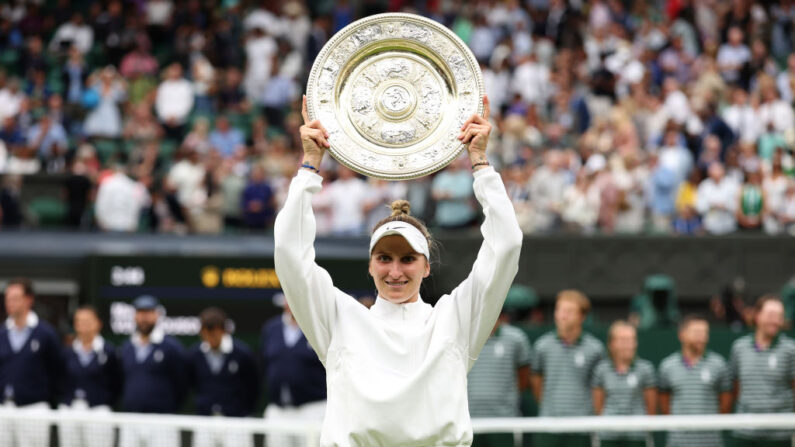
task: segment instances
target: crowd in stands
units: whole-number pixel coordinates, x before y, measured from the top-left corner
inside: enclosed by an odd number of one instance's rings
[[[315,55],[334,33],[358,18],[379,12],[406,11],[422,14],[445,24],[469,45],[481,66],[495,127],[489,147],[490,161],[501,169],[524,232],[725,234],[737,231],[795,234],[795,113],[792,106],[795,87],[795,7],[788,1],[756,1],[480,0],[471,2],[390,0],[353,2],[273,0],[13,1],[0,6],[0,161],[3,228],[36,225],[38,214],[19,199],[27,174],[63,175],[65,196],[57,220],[62,226],[113,231],[216,233],[236,229],[268,230],[299,162],[300,95]],[[360,177],[327,158],[321,170],[327,182],[316,206],[319,233],[337,235],[361,234],[386,211],[383,205],[398,197],[408,197],[415,212],[440,229],[466,228],[476,223],[470,176],[465,166],[457,162],[433,176],[398,184]]]

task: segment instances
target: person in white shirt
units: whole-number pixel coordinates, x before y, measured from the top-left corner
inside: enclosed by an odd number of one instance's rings
[[[745,36],[741,28],[737,26],[732,26],[728,32],[728,42],[720,46],[717,56],[717,62],[724,80],[731,83],[739,81],[743,66],[750,61],[751,57],[750,49],[745,45],[744,40]]]
[[[116,166],[116,172],[101,182],[98,188],[97,197],[95,205],[95,214],[99,227],[106,231],[132,232],[137,230],[142,209],[149,204],[150,198],[147,190],[142,184],[133,180],[126,175],[122,166]]]
[[[696,208],[703,219],[703,226],[708,233],[721,235],[736,231],[737,223],[735,212],[738,202],[738,185],[731,179],[725,176],[725,169],[721,163],[715,162],[709,166],[708,173],[709,177],[701,182],[697,190]]]
[[[755,142],[763,130],[760,126],[753,108],[748,104],[748,94],[743,88],[738,86],[732,90],[731,99],[731,105],[725,108],[722,113],[722,118],[740,140],[742,141]]]
[[[355,172],[341,165],[337,167],[338,178],[327,186],[328,193],[323,196],[323,201],[315,201],[315,205],[324,210],[330,211],[330,231],[333,236],[358,236],[364,234],[365,214],[365,204],[370,194],[368,189],[367,182],[356,176]]]
[[[50,51],[55,52],[61,51],[65,54],[69,46],[75,46],[80,53],[84,55],[90,51],[93,44],[94,35],[93,30],[89,25],[85,24],[81,13],[74,13],[69,21],[58,27],[50,43]]]
[[[450,293],[442,296],[433,308],[422,300],[419,291],[422,280],[430,274],[432,240],[423,224],[409,215],[409,202],[399,201],[392,203],[393,214],[374,230],[370,243],[369,271],[379,295],[370,310],[334,286],[329,273],[315,263],[314,249],[315,225],[310,198],[320,190],[322,177],[315,173],[328,146],[328,134],[319,121],[309,121],[304,101],[304,124],[300,130],[304,153],[303,164],[291,184],[287,200],[276,220],[274,234],[274,264],[286,298],[296,320],[327,371],[328,397],[326,414],[320,437],[320,446],[425,445],[469,446],[472,442],[472,428],[468,412],[466,376],[493,329],[510,286],[517,272],[522,235],[500,175],[486,162],[485,151],[490,130],[488,98],[484,97],[484,117],[475,115],[466,121],[458,138],[466,146],[474,171],[474,191],[486,217],[481,229],[484,240],[469,276]]]
[[[155,108],[158,117],[165,126],[167,136],[178,141],[182,141],[185,123],[194,105],[194,92],[191,82],[182,77],[183,72],[181,64],[174,62],[165,69],[163,82],[158,86],[156,95]]]

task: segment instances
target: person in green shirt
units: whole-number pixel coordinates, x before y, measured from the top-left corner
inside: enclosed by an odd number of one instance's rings
[[[467,382],[469,409],[471,418],[520,417],[520,393],[530,386],[530,375],[531,345],[525,333],[519,328],[509,324],[510,317],[506,310],[511,303],[507,299],[495,327],[469,373]],[[514,447],[514,433],[490,433],[474,435],[473,447]]]
[[[594,374],[592,396],[595,413],[599,415],[617,416],[655,414],[657,405],[656,379],[652,363],[636,357],[637,347],[637,335],[635,327],[620,319],[610,326],[608,334],[608,344],[609,358],[602,360],[596,367]],[[651,439],[647,433],[639,432],[605,432],[598,435],[600,447],[645,447]]]
[[[584,294],[576,290],[564,290],[559,293],[556,300],[554,317],[556,330],[543,335],[535,342],[531,364],[532,376],[532,388],[540,407],[540,416],[545,417],[587,416],[593,414],[593,406],[591,400],[591,385],[594,369],[599,361],[604,357],[604,347],[600,341],[590,334],[583,332],[583,324],[590,309],[590,302]],[[539,433],[534,436],[533,445],[548,447],[591,447],[591,436],[587,434],[547,434]]]
[[[744,230],[758,230],[762,228],[762,223],[763,217],[767,214],[766,203],[766,196],[762,187],[762,177],[761,172],[757,171],[745,171],[746,181],[742,186],[739,197],[739,205],[737,211],[737,218],[740,228]]]
[[[679,324],[678,336],[681,343],[681,351],[671,354],[662,361],[659,368],[659,401],[661,414],[686,415],[702,415],[731,412],[732,388],[731,376],[725,360],[719,354],[706,350],[709,337],[709,324],[705,318],[697,315],[688,315]],[[723,447],[723,441],[720,432],[714,431],[703,432],[683,431],[668,432],[667,447]]]
[[[734,343],[731,350],[730,368],[735,382],[735,388],[738,392],[737,413],[789,413],[795,411],[795,397],[793,393],[795,389],[795,341],[781,333],[784,322],[784,307],[780,298],[774,295],[766,295],[759,298],[755,306],[755,333],[738,338]],[[782,447],[791,445],[792,432],[784,430],[738,430],[731,434],[735,445],[747,447]]]

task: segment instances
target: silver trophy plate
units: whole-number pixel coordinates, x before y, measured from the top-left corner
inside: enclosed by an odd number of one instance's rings
[[[451,30],[436,22],[414,14],[389,13],[370,16],[352,23],[333,36],[322,49],[312,66],[307,87],[307,110],[311,120],[319,119],[329,134],[330,152],[337,161],[366,176],[390,180],[401,180],[421,177],[443,168],[457,157],[464,146],[457,138],[464,122],[475,113],[483,115],[484,86],[479,65],[469,49]]]

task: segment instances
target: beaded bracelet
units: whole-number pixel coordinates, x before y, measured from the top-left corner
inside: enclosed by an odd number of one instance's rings
[[[473,163],[471,168],[474,170],[477,166],[488,166],[491,164],[487,161],[483,161],[481,162]]]
[[[319,174],[319,169],[314,166],[311,165],[306,163],[304,163],[299,167],[304,168],[310,169],[312,170]]]

